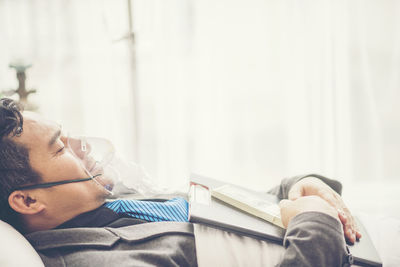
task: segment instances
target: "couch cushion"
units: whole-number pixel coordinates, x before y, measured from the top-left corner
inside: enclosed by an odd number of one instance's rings
[[[39,256],[27,240],[17,231],[13,227],[6,223],[0,220],[0,235],[1,239],[0,244],[0,266],[8,267],[19,266],[43,267],[44,265],[40,257]]]

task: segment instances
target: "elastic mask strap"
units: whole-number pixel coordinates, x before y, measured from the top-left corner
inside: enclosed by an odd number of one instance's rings
[[[18,187],[14,189],[13,190],[13,191],[18,190],[37,189],[38,188],[47,188],[55,186],[64,184],[80,182],[87,181],[91,180],[98,176],[102,175],[103,174],[98,174],[92,177],[77,179],[60,181],[58,182],[45,183],[27,186]]]

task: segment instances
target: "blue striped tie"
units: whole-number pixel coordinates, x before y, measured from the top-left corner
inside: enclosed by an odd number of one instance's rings
[[[132,200],[117,200],[110,202],[105,203],[104,206],[114,211],[119,214],[123,214],[151,222],[166,221],[175,221],[188,222],[188,202],[184,199],[180,197],[163,202],[146,201]]]

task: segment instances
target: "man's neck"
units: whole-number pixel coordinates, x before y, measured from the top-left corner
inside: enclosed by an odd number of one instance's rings
[[[53,215],[48,214],[44,211],[37,214],[29,215],[25,215],[23,221],[24,221],[23,226],[24,233],[26,234],[38,231],[48,230],[53,229],[62,224],[82,214],[96,209],[100,207],[103,203],[100,204],[95,206],[96,207],[86,209],[79,212],[70,214],[64,213]]]

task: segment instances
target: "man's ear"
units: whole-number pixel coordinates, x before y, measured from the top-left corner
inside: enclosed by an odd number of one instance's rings
[[[37,214],[38,213],[45,209],[45,205],[39,201],[37,200],[35,196],[26,191],[25,191],[18,190],[11,193],[8,199],[9,204],[12,209],[19,213],[29,215]]]

